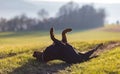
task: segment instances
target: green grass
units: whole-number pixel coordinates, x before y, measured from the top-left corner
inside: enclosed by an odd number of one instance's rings
[[[64,70],[59,73],[66,74],[89,74],[87,73],[92,74],[120,74],[120,47],[116,47],[118,48],[115,48],[111,51],[102,53],[100,56],[100,57],[90,60],[90,61],[79,64],[75,64],[70,67],[68,67]]]
[[[25,73],[31,74],[35,74],[40,73],[38,74],[47,73],[55,73],[68,74],[66,73],[78,74],[82,73],[86,74],[90,73],[91,74],[98,74],[111,73],[109,74],[116,73],[114,74],[120,73],[120,65],[119,60],[120,62],[120,47],[116,48],[113,50],[105,52],[99,57],[83,63],[75,64],[71,65],[71,66],[60,61],[54,60],[56,61],[49,62],[46,64],[41,63],[36,61],[35,58],[32,57],[32,53],[36,50],[42,51],[43,50],[49,45],[53,43],[52,42],[49,37],[49,32],[33,31],[29,32],[1,32],[0,35],[0,74],[27,74]],[[69,42],[79,51],[84,51],[94,47],[97,44],[102,42],[103,43],[109,43],[109,41],[120,41],[120,33],[118,32],[106,32],[99,30],[90,30],[86,31],[76,31],[68,34],[67,37]],[[61,35],[59,34],[62,33],[58,31],[56,35],[56,38],[61,39]]]

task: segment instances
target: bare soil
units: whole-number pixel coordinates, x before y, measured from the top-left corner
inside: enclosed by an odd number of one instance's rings
[[[120,46],[120,42],[112,41],[111,42],[104,44],[102,44],[104,45],[100,47],[95,53],[95,54],[99,55],[101,53],[105,51],[108,51],[119,46]]]

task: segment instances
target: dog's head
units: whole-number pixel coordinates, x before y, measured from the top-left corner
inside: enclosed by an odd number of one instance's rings
[[[38,51],[34,51],[33,56],[33,57],[37,57],[35,58],[41,62],[43,62],[42,55],[43,53]]]

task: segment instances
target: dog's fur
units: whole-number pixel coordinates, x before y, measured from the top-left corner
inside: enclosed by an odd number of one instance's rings
[[[51,28],[50,31],[50,36],[53,42],[53,44],[49,46],[42,52],[35,51],[33,54],[33,57],[36,57],[36,59],[42,62],[46,62],[57,59],[64,61],[67,63],[71,63],[69,64],[74,63],[78,63],[89,60],[90,58],[91,60],[90,56],[103,44],[100,44],[93,49],[83,54],[84,53],[77,53],[72,46],[68,43],[67,42],[66,33],[71,31],[73,30],[69,28],[64,30],[62,33],[62,40],[61,41],[57,39],[54,37],[53,28]]]

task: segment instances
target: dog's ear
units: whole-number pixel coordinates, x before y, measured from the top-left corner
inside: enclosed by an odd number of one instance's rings
[[[33,57],[37,57],[36,58],[41,56],[42,54],[42,52],[36,51],[34,51],[33,56]]]
[[[44,53],[37,51],[36,50],[33,54],[33,58],[34,56],[38,61],[43,62],[42,58],[42,54]]]

